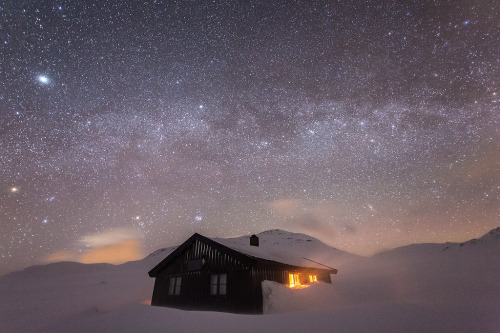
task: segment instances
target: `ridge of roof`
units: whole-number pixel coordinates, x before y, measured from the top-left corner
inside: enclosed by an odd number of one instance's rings
[[[337,273],[337,269],[320,263],[316,261],[299,256],[291,255],[285,251],[273,250],[272,252],[268,252],[261,246],[252,246],[248,243],[243,244],[235,242],[234,239],[229,239],[219,238],[215,241],[220,243],[223,245],[248,256],[262,260],[270,261],[289,266],[298,267],[328,270],[332,271],[334,275]]]

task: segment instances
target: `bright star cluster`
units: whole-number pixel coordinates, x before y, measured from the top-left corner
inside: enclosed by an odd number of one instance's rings
[[[0,5],[0,48],[2,56],[0,92],[0,274],[53,258],[63,260],[83,258],[89,246],[110,246],[110,239],[117,240],[117,249],[140,244],[144,253],[182,242],[194,232],[223,237],[255,233],[272,228],[308,233],[335,247],[364,255],[387,248],[417,242],[461,241],[479,236],[500,224],[500,22],[497,3],[489,1],[256,1],[27,1]]]

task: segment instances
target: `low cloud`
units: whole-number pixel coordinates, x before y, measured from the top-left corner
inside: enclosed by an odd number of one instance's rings
[[[120,264],[129,261],[138,260],[143,258],[142,243],[138,233],[134,230],[129,228],[120,228],[106,231],[101,233],[97,233],[81,237],[78,241],[76,247],[86,246],[84,251],[58,251],[48,255],[44,260],[45,262],[74,261],[84,263],[103,263]]]
[[[283,221],[293,229],[313,235],[319,238],[334,238],[336,234],[333,227],[328,224],[328,220],[331,219],[334,214],[335,208],[330,206],[320,205],[296,199],[281,199],[268,203],[268,207],[277,214],[281,223]]]
[[[134,230],[129,228],[118,228],[99,233],[92,234],[87,236],[81,237],[79,241],[87,246],[92,247],[98,247],[120,243],[131,239],[135,239],[139,237],[138,233]]]
[[[301,214],[303,210],[303,204],[301,200],[293,199],[280,199],[282,200],[277,200],[269,203],[268,206],[274,211],[280,215],[284,217],[291,217],[296,216]]]
[[[142,259],[141,243],[139,239],[127,239],[114,244],[111,244],[100,246],[93,248],[79,258],[79,262],[86,263],[103,263],[120,264],[129,261]]]
[[[59,251],[52,253],[45,257],[43,261],[48,263],[64,261],[74,261],[78,258],[74,254],[68,251]]]

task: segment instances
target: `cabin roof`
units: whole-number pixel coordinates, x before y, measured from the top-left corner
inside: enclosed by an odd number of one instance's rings
[[[238,239],[223,239],[215,238],[213,240],[223,245],[236,251],[255,258],[263,259],[280,263],[292,266],[301,267],[332,270],[336,273],[336,269],[326,265],[317,262],[308,258],[300,257],[290,253],[284,249],[283,250],[277,249],[273,249],[271,250],[262,246],[250,246],[248,238]]]
[[[270,251],[264,248],[255,246],[250,246],[249,241],[245,244],[232,239],[226,239],[216,238],[212,239],[195,233],[175,250],[152,269],[148,273],[150,277],[155,277],[160,270],[171,262],[194,242],[199,240],[223,252],[231,255],[242,262],[250,266],[254,266],[258,263],[285,265],[291,268],[310,268],[329,271],[332,274],[336,274],[337,270],[333,268],[303,257],[297,257],[286,252],[277,250]]]

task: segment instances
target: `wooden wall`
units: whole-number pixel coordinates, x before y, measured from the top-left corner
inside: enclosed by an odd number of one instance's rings
[[[186,309],[210,310],[236,312],[262,312],[262,303],[258,304],[258,296],[256,304],[255,290],[251,287],[251,271],[250,266],[241,262],[228,253],[197,240],[191,246],[184,251],[157,274],[152,301],[152,305],[168,306]],[[223,274],[227,274],[227,294],[223,296],[210,295],[210,282],[211,274]],[[180,295],[168,295],[169,277],[182,276],[181,290]],[[188,271],[188,260],[203,258],[205,263],[200,271]]]

